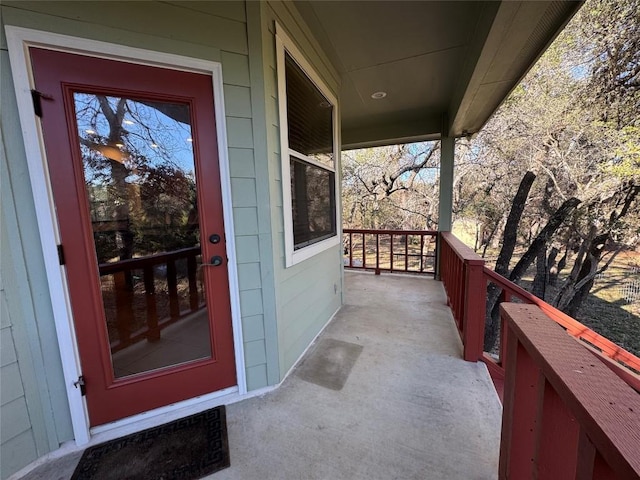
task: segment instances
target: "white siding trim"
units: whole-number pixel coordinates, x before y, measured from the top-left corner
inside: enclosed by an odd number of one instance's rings
[[[212,67],[217,137],[218,144],[220,177],[223,202],[223,214],[225,230],[228,275],[233,331],[234,348],[236,368],[237,384],[240,395],[246,394],[247,390],[242,321],[240,302],[240,293],[237,263],[231,182],[226,125],[226,119],[224,99],[222,68],[221,63],[211,63]]]
[[[113,44],[13,26],[5,26],[7,41],[21,125],[48,283],[70,410],[75,441],[78,446],[88,443],[91,437],[85,400],[73,385],[81,373],[79,358],[68,293],[65,271],[57,262],[57,246],[59,237],[40,124],[33,111],[30,89],[33,83],[28,47],[37,46],[129,62],[211,75],[213,82],[226,241],[235,356],[238,390],[240,394],[247,392],[237,270],[235,241],[232,210],[232,202],[223,89],[222,68],[220,63]]]
[[[285,249],[285,263],[287,268],[312,257],[323,251],[340,244],[341,232],[341,217],[339,208],[340,182],[338,173],[340,166],[339,129],[339,111],[338,102],[336,97],[281,26],[276,21],[276,64],[278,95],[281,169]],[[290,151],[288,139],[286,93],[285,62],[285,50],[296,61],[308,77],[320,91],[333,105],[333,121],[334,167],[330,168],[314,161],[310,162],[335,173],[334,178],[336,235],[298,250],[294,250],[290,163],[289,157]],[[296,152],[295,156],[302,156]]]

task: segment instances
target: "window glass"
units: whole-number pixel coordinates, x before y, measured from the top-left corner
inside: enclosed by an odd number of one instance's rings
[[[335,173],[300,160],[292,156],[290,159],[292,208],[294,236],[294,251],[306,246],[336,235],[335,180]]]
[[[337,152],[335,121],[337,101],[322,79],[297,49],[293,41],[282,31],[277,36],[279,113],[282,120],[280,134],[282,149],[283,211],[285,230],[285,264],[289,267],[307,259],[339,244],[338,227],[336,172]]]
[[[285,53],[286,89],[289,148],[315,160],[331,168],[334,168],[333,149],[333,105],[329,102],[288,53]]]

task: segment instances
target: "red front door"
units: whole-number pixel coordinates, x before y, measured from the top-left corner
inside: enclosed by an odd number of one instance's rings
[[[83,376],[85,381],[90,424],[94,426],[235,385],[236,379],[212,81],[208,75],[123,62],[31,47],[30,52],[36,89],[40,96],[43,135]]]

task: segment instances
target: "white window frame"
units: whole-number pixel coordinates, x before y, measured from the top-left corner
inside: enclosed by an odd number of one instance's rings
[[[292,40],[280,25],[276,23],[276,42],[280,143],[283,205],[285,251],[285,262],[287,268],[299,263],[340,244],[341,230],[341,223],[339,194],[340,190],[339,170],[340,160],[338,124],[339,126],[338,103],[337,98],[331,91]],[[319,90],[331,104],[333,108],[332,122],[333,152],[334,166],[330,167],[309,157],[289,148],[287,114],[285,62],[285,53],[288,53],[303,71],[307,77]],[[336,235],[296,250],[294,248],[293,219],[291,187],[290,159],[291,155],[308,163],[334,173]]]

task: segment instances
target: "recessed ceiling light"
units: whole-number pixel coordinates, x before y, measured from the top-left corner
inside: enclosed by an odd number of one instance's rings
[[[376,99],[376,100],[385,98],[387,95],[387,93],[383,91],[380,91],[373,93],[371,96],[372,99]]]

